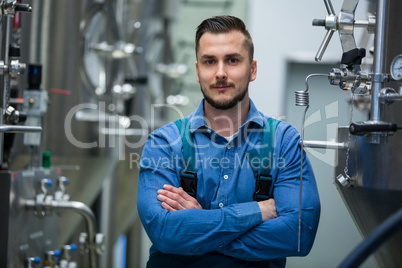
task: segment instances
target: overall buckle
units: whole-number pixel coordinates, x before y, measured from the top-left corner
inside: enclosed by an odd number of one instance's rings
[[[255,192],[253,196],[253,199],[256,201],[260,201],[267,200],[272,197],[270,194],[269,194],[272,183],[272,176],[270,175],[262,174],[258,174],[256,181],[256,187]]]
[[[182,171],[180,175],[180,182],[181,186],[186,193],[195,198],[196,198],[197,194],[197,173],[189,171]]]

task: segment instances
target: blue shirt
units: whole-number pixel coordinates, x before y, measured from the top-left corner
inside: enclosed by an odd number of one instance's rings
[[[161,207],[161,202],[157,200],[157,191],[167,184],[180,188],[180,173],[183,169],[181,136],[175,124],[171,123],[153,132],[149,136],[141,157],[137,204],[139,215],[145,229],[153,245],[150,250],[151,254],[157,251],[170,254],[191,255],[199,255],[214,251],[240,259],[252,261],[279,259],[277,263],[285,263],[282,258],[289,256],[302,256],[308,254],[312,246],[317,230],[320,212],[320,202],[315,179],[311,165],[305,153],[303,162],[301,251],[298,253],[299,199],[301,162],[300,157],[301,151],[298,145],[300,137],[296,129],[283,121],[277,126],[273,156],[262,164],[271,165],[271,174],[274,180],[273,192],[278,217],[264,222],[258,203],[252,199],[255,188],[255,177],[244,153],[254,148],[258,150],[261,143],[262,131],[267,119],[250,100],[250,109],[247,119],[230,142],[210,128],[204,120],[203,100],[196,111],[188,116],[197,156],[196,164],[198,181],[197,188],[197,200],[204,209],[188,209],[170,212]]]

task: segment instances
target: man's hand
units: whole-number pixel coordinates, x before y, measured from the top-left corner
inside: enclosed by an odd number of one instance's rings
[[[275,200],[272,198],[270,198],[270,199],[258,202],[259,205],[261,210],[263,221],[269,220],[278,217],[275,205]]]
[[[171,212],[184,209],[202,209],[202,207],[197,200],[186,193],[181,187],[179,188],[169,185],[164,185],[162,189],[158,190],[158,194],[157,199],[162,202],[162,207]]]

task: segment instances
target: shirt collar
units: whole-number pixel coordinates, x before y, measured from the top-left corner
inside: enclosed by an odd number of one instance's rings
[[[198,129],[203,127],[207,128],[208,126],[205,120],[204,115],[204,99],[202,99],[197,109],[192,114],[189,119],[191,133],[192,133]],[[247,117],[245,123],[241,126],[248,125],[252,122],[257,124],[258,125],[262,128],[264,125],[264,118],[261,112],[258,111],[255,105],[250,98],[250,109]]]

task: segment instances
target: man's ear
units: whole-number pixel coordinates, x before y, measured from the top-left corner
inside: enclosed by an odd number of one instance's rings
[[[250,80],[250,82],[255,80],[256,79],[257,71],[257,64],[256,60],[253,60],[251,64]]]
[[[195,62],[197,77],[197,82],[199,83],[200,82],[199,78],[199,74],[198,61]]]

